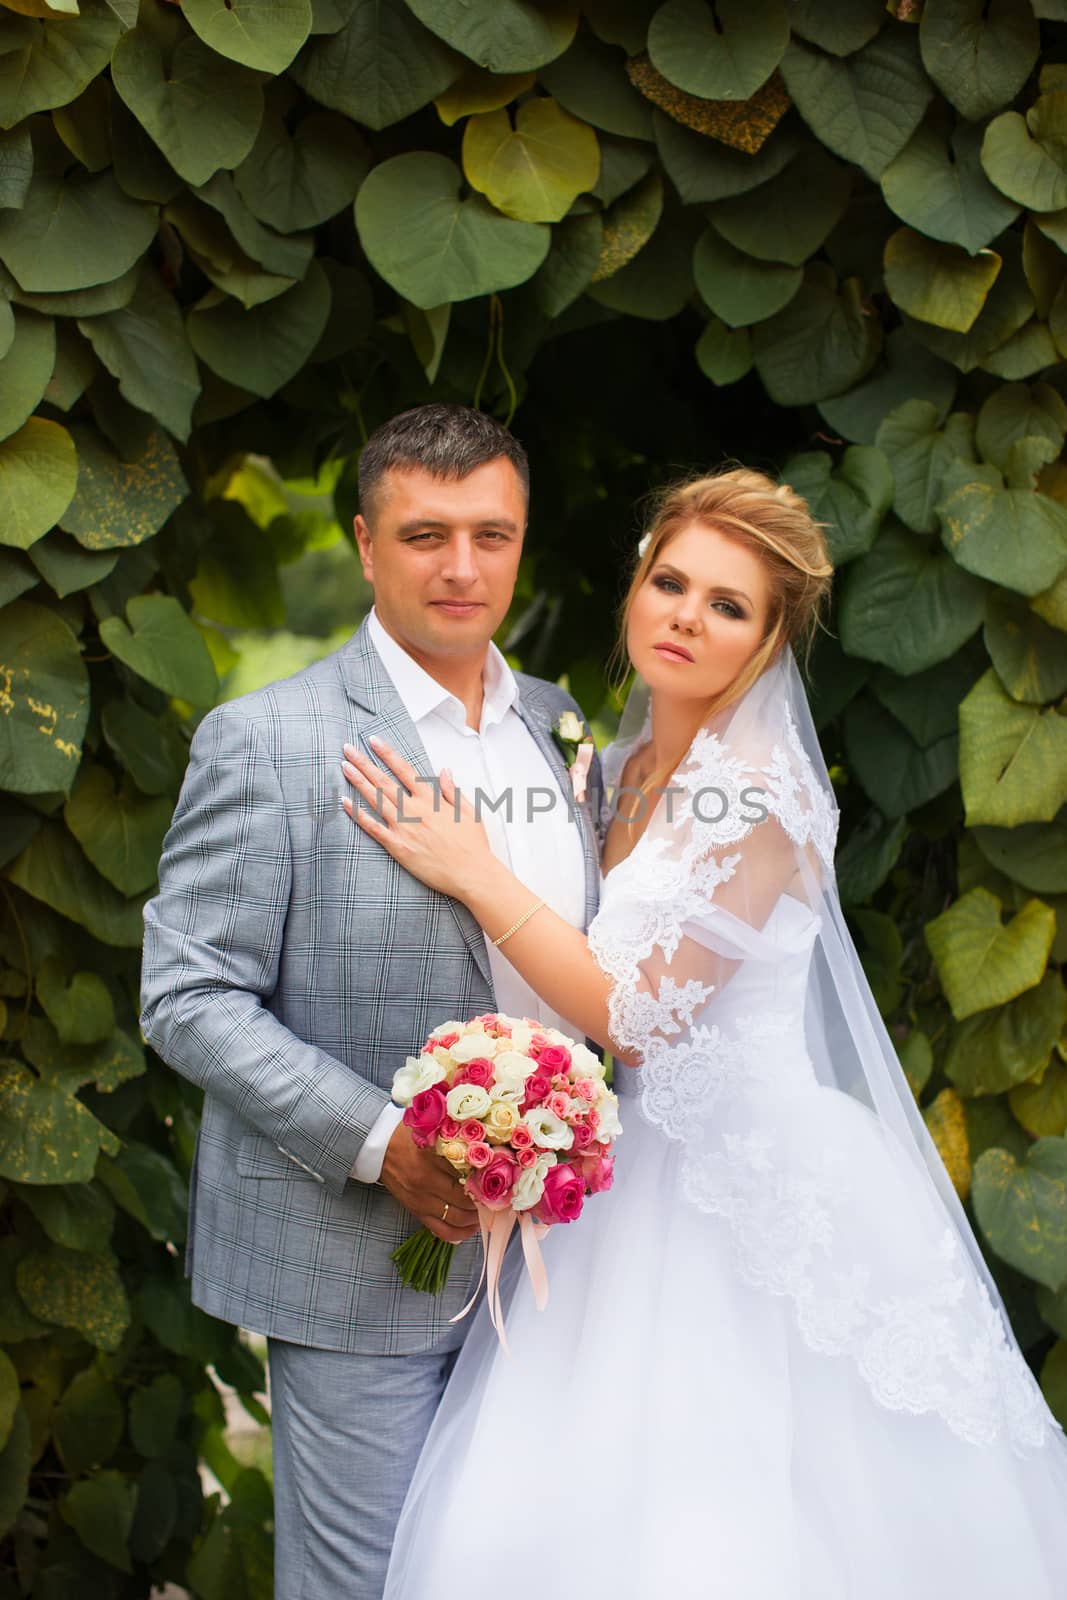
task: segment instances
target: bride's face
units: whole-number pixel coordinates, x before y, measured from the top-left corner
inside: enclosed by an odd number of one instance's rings
[[[760,645],[766,631],[770,597],[765,569],[756,555],[712,526],[694,522],[680,530],[661,550],[631,605],[626,645],[631,662],[653,691],[700,700],[710,700],[730,686]]]

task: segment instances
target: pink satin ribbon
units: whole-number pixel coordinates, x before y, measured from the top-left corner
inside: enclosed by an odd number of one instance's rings
[[[536,1223],[527,1211],[517,1213],[510,1208],[494,1211],[479,1203],[477,1207],[482,1243],[482,1264],[478,1282],[468,1304],[450,1320],[455,1323],[467,1316],[475,1305],[484,1281],[486,1288],[489,1316],[505,1354],[510,1355],[505,1332],[499,1285],[506,1247],[517,1222],[519,1226],[525,1263],[538,1310],[544,1310],[548,1300],[548,1280],[539,1242],[549,1230],[546,1225]]]
[[[593,743],[587,740],[578,746],[574,762],[570,769],[570,775],[574,799],[577,804],[583,803],[586,797],[587,780],[594,751]]]

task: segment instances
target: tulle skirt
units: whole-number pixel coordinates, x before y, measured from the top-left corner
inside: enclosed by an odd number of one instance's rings
[[[511,1356],[503,1354],[483,1309],[478,1312],[420,1460],[398,1528],[385,1600],[650,1600],[963,1600],[1001,1600],[1009,1591],[1033,1600],[1062,1600],[1067,1593],[1067,1442],[1053,1429],[1041,1447],[1019,1455],[1006,1437],[979,1445],[958,1437],[939,1415],[892,1411],[878,1401],[852,1361],[808,1349],[789,1299],[747,1285],[739,1275],[723,1220],[698,1210],[681,1193],[678,1148],[631,1110],[619,1148],[615,1189],[589,1201],[579,1222],[553,1230],[543,1245],[551,1285],[549,1307],[539,1313],[515,1260],[508,1265],[517,1281],[506,1320]],[[882,1193],[877,1142],[850,1141],[868,1198]],[[899,1245],[899,1219],[887,1208],[883,1228]],[[883,1205],[891,1207],[893,1184],[886,1173]]]

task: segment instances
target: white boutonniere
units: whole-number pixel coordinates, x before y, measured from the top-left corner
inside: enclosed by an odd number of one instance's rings
[[[568,710],[561,714],[556,725],[551,730],[552,736],[566,761],[576,804],[582,804],[586,797],[587,782],[595,747],[592,737],[577,714]]]

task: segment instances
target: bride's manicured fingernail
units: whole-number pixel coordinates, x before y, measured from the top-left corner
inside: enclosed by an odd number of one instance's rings
[[[380,738],[376,736],[372,736],[368,741],[372,748],[377,750],[381,750],[386,748],[385,742]]]
[[[343,750],[346,757],[350,760],[354,760],[358,755],[357,748],[350,744],[346,743],[343,746]]]

